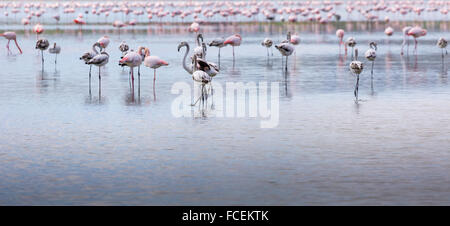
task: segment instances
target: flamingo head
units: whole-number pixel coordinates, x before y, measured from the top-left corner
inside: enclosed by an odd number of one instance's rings
[[[178,45],[178,53],[183,46],[188,46],[188,43],[184,41],[182,42]]]

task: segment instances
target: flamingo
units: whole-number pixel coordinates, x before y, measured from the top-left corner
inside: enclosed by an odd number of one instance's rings
[[[49,43],[47,39],[42,38],[40,39],[36,42],[36,46],[35,49],[37,49],[41,50],[42,66],[42,72],[44,69],[44,55],[43,55],[45,50],[49,47]]]
[[[347,45],[352,48],[352,59],[353,61],[353,56],[354,48],[356,45],[357,44],[355,39],[353,37],[349,37],[346,42],[346,47]],[[345,53],[347,54],[347,46],[345,49]]]
[[[101,52],[102,52],[102,48],[99,43],[94,43],[93,47],[92,45],[92,50],[85,53],[80,57],[80,60],[86,61],[85,62],[87,65],[89,61],[99,54],[99,53],[96,49],[96,47],[98,47],[100,51]],[[92,64],[90,64],[89,75],[89,86],[90,88],[91,80],[91,74]]]
[[[122,55],[122,57],[126,55],[126,54],[129,49],[129,45],[124,41],[123,40],[119,46],[119,50],[121,51]]]
[[[211,82],[212,78],[206,72],[202,70],[206,65],[205,66],[202,62],[198,68],[197,65],[197,57],[195,54],[193,57],[194,63],[195,67],[194,65],[192,76],[194,82],[201,83],[201,96],[195,101],[196,102],[190,105],[194,107],[201,98],[203,103],[206,98],[206,93],[205,86]]]
[[[271,39],[267,38],[266,38],[262,41],[261,45],[265,47],[266,47],[267,53],[267,57],[269,57],[269,50],[272,46],[273,45],[273,41]]]
[[[440,38],[439,39],[437,43],[437,46],[442,49],[442,58],[444,58],[444,48],[447,55],[448,53],[447,51],[446,48],[448,44],[447,40],[446,40],[442,37]]]
[[[372,62],[371,71],[371,78],[373,78],[373,72],[374,62],[376,58],[377,43],[375,42],[370,42],[369,47],[370,47],[365,53],[365,58],[370,61]]]
[[[82,28],[82,24],[83,25],[87,23],[83,20],[81,13],[77,18],[73,20],[75,24],[79,25],[79,29],[81,32]]]
[[[190,32],[194,32],[197,33],[199,31],[200,27],[200,26],[197,22],[193,22],[188,29]]]
[[[287,72],[287,64],[288,58],[294,51],[294,47],[290,42],[290,31],[288,34],[288,38],[281,43],[277,45],[275,45],[275,47],[282,55],[286,57],[285,69]]]
[[[103,49],[106,49],[110,42],[109,36],[106,35],[102,37],[97,41]]]
[[[221,38],[217,38],[213,40],[208,44],[210,47],[213,46],[219,48],[218,54],[218,58],[219,68],[220,66],[220,52],[221,48],[225,46],[224,42],[225,40],[222,36]]]
[[[224,44],[225,45],[231,45],[233,49],[233,63],[235,60],[235,54],[234,47],[236,46],[240,46],[240,45],[242,41],[242,37],[238,34],[234,34],[236,35],[229,36],[229,37],[225,39]]]
[[[357,104],[358,100],[359,80],[359,76],[363,70],[363,64],[362,62],[357,60],[358,54],[358,50],[356,47],[354,51],[355,53],[355,59],[349,65],[349,67],[352,73],[357,76],[357,79],[354,92],[355,97],[355,101]]]
[[[33,27],[33,31],[36,33],[37,37],[38,38],[40,34],[44,32],[44,27],[40,24],[39,23],[37,24]]]
[[[402,28],[403,36],[403,40],[401,50],[401,55],[403,55],[403,49],[405,44],[407,43],[407,50],[409,50],[409,40],[408,38],[409,34],[408,36],[409,31],[413,28],[409,26]]]
[[[126,26],[126,24],[119,20],[117,20],[113,22],[113,27],[119,28],[118,29],[119,37],[120,39],[120,30],[121,28]]]
[[[339,53],[341,49],[341,45],[345,43],[343,43],[343,38],[345,33],[343,29],[339,29],[336,31],[336,35],[339,39]],[[347,50],[346,45],[345,48]],[[347,51],[345,52],[347,53]]]
[[[194,63],[190,66],[187,65],[186,59],[189,53],[190,49],[189,44],[186,42],[181,42],[178,47],[178,53],[182,47],[186,47],[186,51],[183,60],[183,67],[189,74],[193,74],[194,70]],[[219,69],[217,65],[211,62],[206,62],[208,61],[203,60],[208,65],[207,69],[210,69],[205,71],[210,76],[214,76],[218,74],[219,73]],[[201,61],[203,61],[200,59],[196,59],[197,63]],[[198,55],[196,55],[194,53],[193,57]]]
[[[147,48],[144,49],[145,53],[144,66],[150,67],[150,68],[154,69],[154,77],[153,84],[154,98],[156,101],[155,80],[156,82],[156,69],[162,66],[168,66],[169,64],[165,61],[161,59],[157,56],[150,56],[150,50]]]
[[[54,43],[53,47],[49,48],[49,53],[54,54],[55,54],[55,66],[57,62],[57,55],[60,54],[61,48],[60,46],[55,43]]]
[[[85,64],[98,66],[99,70],[99,84],[100,86],[101,78],[101,67],[105,65],[109,62],[109,54],[102,50],[99,54],[95,56],[87,62]]]
[[[9,44],[11,40],[15,40],[14,41],[21,55],[22,53],[22,51],[17,42],[16,38],[16,34],[15,32],[7,31],[9,32],[5,32],[1,34],[0,33],[0,37],[4,37],[5,38],[9,41],[8,42],[6,46],[7,49],[9,54],[10,52],[11,54],[11,51],[9,47]]]
[[[119,65],[122,66],[126,66],[130,67],[131,78],[134,83],[134,67],[136,67],[140,66],[142,62],[142,58],[140,54],[138,53],[140,52],[142,47],[140,47],[137,53],[132,50],[125,55],[119,62]]]
[[[200,32],[197,36],[196,40],[197,46],[193,51],[195,56],[196,54],[198,57],[199,58],[204,59],[206,56],[206,47],[203,42],[203,36]],[[201,38],[201,42],[200,40]]]
[[[412,28],[411,28],[407,34],[413,37],[414,37],[415,45],[415,49],[414,51],[417,55],[417,43],[418,45],[417,38],[418,38],[427,34],[427,30],[417,26]]]
[[[394,29],[391,27],[387,27],[384,32],[387,36],[392,36],[394,32]]]

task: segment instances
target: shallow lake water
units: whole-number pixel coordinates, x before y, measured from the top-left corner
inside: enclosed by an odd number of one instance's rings
[[[11,43],[12,55],[7,55],[2,38],[0,92],[0,204],[5,205],[320,205],[450,205],[450,92],[448,78],[449,55],[442,61],[441,50],[434,45],[439,37],[450,37],[448,30],[430,28],[427,36],[419,38],[418,54],[413,54],[413,39],[407,56],[400,56],[402,37],[398,31],[388,39],[381,30],[354,30],[346,33],[346,37],[353,36],[357,39],[360,58],[365,64],[360,83],[360,103],[355,104],[353,93],[355,78],[347,68],[351,57],[340,54],[334,27],[300,32],[301,42],[288,62],[288,73],[284,73],[279,52],[273,48],[273,55],[267,60],[266,49],[259,44],[265,36],[269,36],[277,43],[284,39],[286,27],[274,27],[270,36],[266,27],[246,28],[212,28],[204,32],[205,41],[239,32],[243,35],[243,44],[236,48],[236,60],[233,67],[231,47],[224,47],[221,52],[221,72],[213,80],[217,82],[279,82],[279,125],[273,128],[260,128],[261,117],[214,117],[214,109],[208,109],[199,118],[198,107],[192,108],[193,117],[174,117],[170,108],[177,95],[171,93],[172,86],[178,81],[192,85],[192,78],[181,66],[183,52],[177,52],[177,46],[182,40],[194,45],[194,34],[170,31],[156,25],[150,28],[138,28],[119,33],[109,28],[87,28],[81,34],[76,28],[55,30],[50,26],[43,36],[63,47],[55,68],[53,55],[45,52],[45,67],[42,73],[40,53],[34,49],[36,38],[32,33],[18,32],[18,41],[25,53],[18,56],[16,47]],[[117,47],[123,39],[134,49],[141,45],[149,47],[152,53],[169,62],[169,66],[157,69],[156,100],[153,95],[153,71],[145,67],[141,68],[140,93],[130,91],[128,68],[123,69],[117,64],[121,54]],[[89,93],[88,66],[78,59],[103,34],[110,35],[111,42],[107,49],[111,59],[102,71],[101,94],[98,87],[97,68],[93,68],[91,89]],[[362,57],[371,40],[379,44],[371,89],[370,64]],[[217,62],[217,48],[208,48],[208,60]]]

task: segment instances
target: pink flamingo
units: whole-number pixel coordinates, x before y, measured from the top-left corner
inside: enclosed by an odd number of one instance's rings
[[[242,37],[238,34],[234,34],[236,35],[233,35],[225,39],[224,44],[225,45],[231,45],[233,49],[233,63],[235,60],[235,54],[234,47],[236,46],[240,46],[240,45],[242,41]]]
[[[103,49],[106,49],[110,42],[109,36],[106,36],[106,35],[102,37],[97,41]]]
[[[150,50],[147,48],[145,48],[145,54],[144,65],[153,69],[154,69],[154,73],[153,88],[154,99],[156,100],[155,82],[156,80],[156,69],[162,66],[168,66],[168,63],[157,56],[150,56]]]
[[[409,30],[408,35],[412,36],[413,38],[414,36],[415,46],[415,53],[417,53],[417,43],[418,45],[417,38],[418,38],[422,36],[425,36],[427,34],[427,30],[425,29],[420,28],[422,27],[417,26],[410,29],[412,30]]]
[[[39,23],[35,25],[33,29],[34,33],[35,32],[37,36],[37,39],[41,33],[42,34],[44,31],[44,27],[40,24]]]
[[[142,61],[142,57],[139,53],[141,52],[141,48],[144,48],[140,46],[137,52],[131,51],[126,54],[119,62],[119,65],[122,66],[126,66],[130,67],[131,77],[131,78],[133,82],[133,88],[134,86],[134,67],[138,67],[141,65]]]
[[[345,43],[343,43],[343,38],[345,33],[343,29],[339,29],[336,31],[336,35],[339,39],[339,53],[341,49],[341,45]]]
[[[403,36],[403,40],[401,50],[401,55],[403,55],[404,54],[403,49],[405,44],[407,44],[407,50],[409,50],[409,40],[408,38],[409,34],[408,36],[409,31],[413,28],[409,26],[402,28]]]
[[[82,24],[83,25],[87,23],[83,20],[82,15],[80,15],[75,19],[73,20],[76,25],[77,23],[80,27],[79,26],[81,32],[82,28]]]
[[[117,20],[113,22],[113,27],[114,27],[118,28],[119,36],[120,39],[120,30],[121,28],[126,26],[126,24],[119,20]]]
[[[22,51],[17,42],[16,37],[16,33],[14,32],[9,31],[7,32],[2,33],[4,34],[0,34],[1,37],[5,37],[8,41],[7,45],[6,46],[6,47],[8,51],[8,53],[11,53],[11,51],[9,47],[9,44],[11,40],[15,40],[14,41],[21,55],[22,53]]]

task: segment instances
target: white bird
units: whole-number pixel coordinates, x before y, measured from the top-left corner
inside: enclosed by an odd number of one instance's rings
[[[370,61],[372,62],[371,71],[371,78],[373,78],[373,72],[374,62],[376,58],[377,43],[373,42],[372,41],[369,45],[370,48],[365,52],[365,58]]]
[[[355,101],[358,102],[358,98],[359,80],[359,76],[363,70],[363,64],[362,62],[357,60],[358,54],[358,50],[356,47],[354,51],[355,53],[355,58],[349,65],[349,67],[352,73],[357,76],[357,79],[354,92],[355,98],[356,98]]]
[[[61,48],[60,46],[55,43],[54,43],[53,47],[49,48],[49,53],[54,54],[55,54],[55,66],[57,62],[57,55],[60,54]]]
[[[199,59],[205,59],[206,55],[206,46],[203,42],[203,37],[201,33],[200,32],[197,36],[196,43],[197,43],[197,47],[195,47],[193,51],[194,53],[198,58]],[[200,40],[201,38],[201,42]]]
[[[266,38],[262,41],[261,45],[265,47],[266,47],[267,53],[268,58],[269,56],[269,50],[272,46],[273,45],[273,41],[271,39],[267,38]]]

